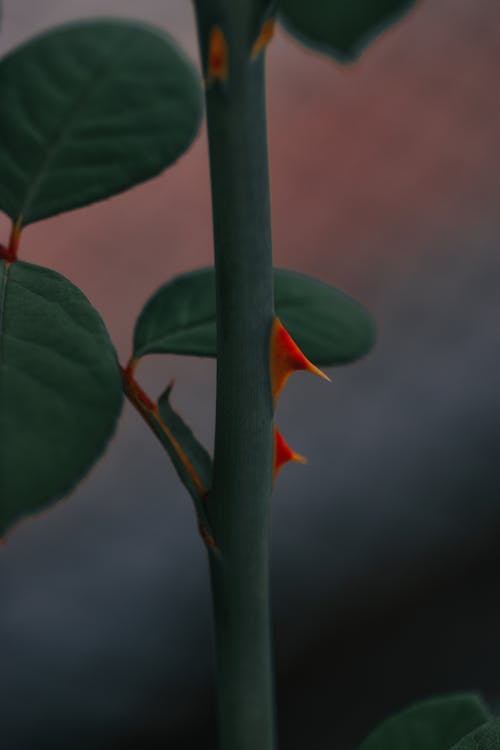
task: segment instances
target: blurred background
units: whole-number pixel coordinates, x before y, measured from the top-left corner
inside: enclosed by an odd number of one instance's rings
[[[363,301],[378,320],[379,338],[375,352],[358,364],[332,371],[333,385],[296,375],[281,399],[277,423],[290,444],[309,458],[309,466],[291,465],[278,478],[274,500],[272,553],[279,720],[282,747],[351,750],[378,720],[411,701],[449,691],[478,690],[491,702],[500,698],[500,586],[499,127],[499,6],[496,0],[421,0],[401,23],[376,40],[358,63],[348,69],[310,52],[280,31],[269,52],[269,132],[276,263],[322,277]],[[126,405],[118,430],[103,459],[73,494],[51,511],[19,525],[0,549],[0,728],[4,750],[99,750],[214,747],[210,601],[206,561],[189,499],[160,448],[138,416]],[[123,361],[129,356],[133,323],[148,295],[174,274],[213,262],[206,136],[204,128],[190,152],[161,177],[108,201],[30,226],[24,234],[21,258],[55,268],[81,287],[103,316]],[[0,49],[5,52],[37,32],[59,22],[97,15],[137,17],[170,31],[198,65],[192,6],[182,0],[91,0],[4,0]],[[174,404],[210,447],[213,434],[215,363],[193,358],[155,357],[141,365],[138,378],[154,396],[175,376]],[[6,241],[10,224],[0,215],[0,241]]]

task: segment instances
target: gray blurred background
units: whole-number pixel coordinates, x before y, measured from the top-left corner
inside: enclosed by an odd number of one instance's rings
[[[290,465],[279,477],[274,498],[273,579],[281,747],[351,750],[377,720],[415,699],[455,690],[478,690],[492,702],[500,698],[500,565],[499,158],[499,6],[497,0],[422,0],[403,22],[378,39],[355,66],[345,69],[304,49],[280,31],[269,53],[269,118],[276,263],[326,278],[363,301],[378,319],[379,339],[376,350],[362,363],[332,371],[333,385],[296,375],[281,400],[277,421],[289,444],[309,458],[309,466]],[[127,405],[108,452],[77,491],[51,511],[18,526],[0,549],[0,733],[2,750],[136,749],[214,747],[210,602],[205,554],[198,538],[189,499],[147,428]],[[24,236],[21,257],[56,269],[78,284],[102,313],[123,360],[129,356],[133,323],[146,298],[164,281],[179,272],[211,263],[212,253],[206,138],[204,129],[190,152],[163,176],[109,201],[28,227]],[[97,15],[137,17],[170,31],[197,63],[191,3],[181,0],[97,0],[5,0],[0,49],[6,51],[38,31],[62,21]],[[175,376],[174,403],[208,445],[212,444],[215,364],[201,360],[158,356],[140,366],[139,379],[154,396]],[[0,215],[0,241],[6,241],[9,222]]]

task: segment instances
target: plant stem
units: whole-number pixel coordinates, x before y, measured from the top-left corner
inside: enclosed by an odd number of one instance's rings
[[[197,11],[202,60],[208,60],[210,31],[217,24],[228,44],[227,78],[207,86],[206,99],[212,192],[217,296],[217,401],[213,491],[209,500],[209,513],[222,560],[210,559],[215,625],[219,750],[272,750],[275,746],[274,692],[271,638],[269,582],[269,542],[273,452],[272,407],[269,377],[269,334],[274,313],[265,97],[264,54],[251,61],[252,44],[260,29],[264,2],[252,0],[218,0],[217,16],[212,15],[214,2],[198,0]]]

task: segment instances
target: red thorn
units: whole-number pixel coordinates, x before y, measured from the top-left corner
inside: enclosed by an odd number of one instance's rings
[[[274,426],[274,454],[273,481],[282,467],[287,463],[291,461],[295,461],[303,464],[307,463],[307,459],[299,454],[293,451],[287,444],[276,426]]]
[[[225,81],[228,76],[228,47],[226,39],[220,27],[215,25],[210,32],[208,50],[207,83],[212,83],[216,81]]]
[[[276,405],[277,400],[289,376],[295,371],[304,370],[308,371],[330,382],[330,378],[308,360],[286,330],[279,319],[275,317],[272,325],[270,341],[270,366],[271,386],[274,405]]]

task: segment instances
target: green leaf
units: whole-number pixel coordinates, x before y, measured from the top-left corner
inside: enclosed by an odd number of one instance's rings
[[[463,694],[428,700],[413,706],[390,718],[377,728],[361,745],[359,750],[451,750],[454,744],[467,733],[489,720],[490,714],[480,699],[473,695]]]
[[[276,312],[285,327],[308,358],[316,364],[324,366],[350,363],[368,353],[375,343],[375,323],[366,309],[342,291],[318,279],[295,272],[283,270],[276,270],[274,275],[275,287]]]
[[[94,20],[60,27],[33,39],[5,57],[0,63],[0,206],[14,221],[21,215],[25,224],[111,196],[157,174],[177,159],[188,147],[197,133],[202,111],[201,89],[197,73],[168,36],[148,26],[126,21]]]
[[[134,357],[139,358],[147,354],[160,353],[169,353],[216,357],[215,300],[215,280],[213,268],[199,270],[181,275],[166,283],[147,301],[137,320],[134,332]]]
[[[366,354],[375,343],[375,325],[368,312],[351,298],[339,290],[317,279],[293,271],[274,269],[276,314],[308,358],[319,365],[327,365],[348,363]],[[138,358],[151,353],[169,353],[216,357],[215,296],[215,281],[213,268],[196,271],[179,276],[162,286],[145,305],[137,321],[134,333],[134,356]]]
[[[201,496],[208,493],[212,484],[212,459],[204,447],[198,441],[191,430],[178,413],[174,411],[170,403],[170,396],[173,385],[169,385],[160,398],[158,404],[159,413],[170,434],[164,436],[166,441],[165,445],[181,480],[188,490],[195,501],[199,500]],[[193,481],[194,474],[198,479]],[[200,483],[203,488],[200,493]]]
[[[343,61],[350,61],[357,58],[365,46],[377,35],[414,5],[414,0],[279,0],[278,5],[281,19],[286,27],[305,44],[330,54]]]
[[[457,744],[453,746],[452,750],[500,750],[500,717],[489,722],[461,739]]]
[[[10,265],[0,260],[0,535],[19,518],[40,510],[69,491],[84,475],[102,452],[114,430],[122,405],[121,377],[114,349],[100,317],[81,292],[67,280],[51,270],[20,262]]]

